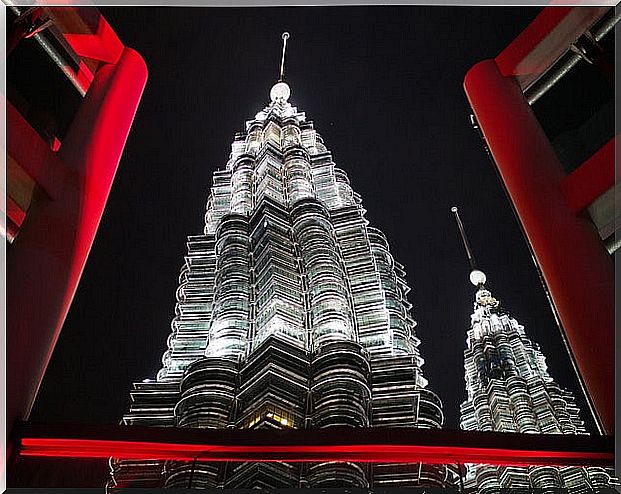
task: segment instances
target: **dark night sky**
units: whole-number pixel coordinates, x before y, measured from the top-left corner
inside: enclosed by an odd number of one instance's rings
[[[178,273],[185,251],[185,236],[202,232],[204,210],[214,169],[225,166],[234,134],[269,101],[268,93],[277,76],[283,30],[291,32],[285,76],[292,89],[291,101],[311,118],[338,166],[348,171],[353,188],[362,195],[369,222],[386,233],[393,255],[406,267],[429,385],[443,400],[448,427],[458,427],[459,403],[465,398],[463,352],[474,292],[468,280],[469,269],[449,207],[458,204],[472,244],[492,290],[544,351],[552,374],[561,385],[580,392],[527,247],[493,168],[468,120],[469,108],[461,85],[466,71],[477,61],[497,55],[540,11],[532,8],[415,7],[181,8],[100,8],[124,43],[141,53],[149,68],[149,79],[84,274],[55,351],[31,419],[39,421],[118,422],[127,408],[131,381],[156,377],[174,311]],[[588,415],[580,394],[584,419]]]

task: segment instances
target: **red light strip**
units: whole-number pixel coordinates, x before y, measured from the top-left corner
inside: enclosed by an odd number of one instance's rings
[[[423,462],[431,464],[464,463],[481,463],[497,465],[610,465],[614,459],[612,452],[533,451],[529,450],[456,446],[401,445],[375,444],[332,445],[253,445],[243,446],[235,445],[166,443],[158,442],[86,439],[46,438],[25,437],[21,439],[21,456],[81,458],[157,459],[190,461],[196,459],[203,461],[300,462],[304,461],[313,462],[336,461],[411,463]]]

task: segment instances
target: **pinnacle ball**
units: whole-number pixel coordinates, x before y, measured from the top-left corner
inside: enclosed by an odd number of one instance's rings
[[[475,286],[477,286],[485,284],[486,280],[486,276],[482,271],[478,270],[472,270],[469,277],[471,283]]]
[[[275,102],[279,101],[280,102],[286,102],[290,96],[290,89],[288,85],[284,82],[279,82],[271,88],[270,95],[271,100]]]

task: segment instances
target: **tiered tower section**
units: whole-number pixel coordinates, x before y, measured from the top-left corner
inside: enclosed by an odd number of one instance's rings
[[[490,431],[512,433],[587,434],[572,392],[560,387],[549,374],[544,356],[537,345],[530,340],[523,327],[502,308],[500,303],[485,286],[486,276],[476,266],[457,211],[453,207],[472,267],[470,282],[477,287],[470,329],[467,333],[464,361],[467,398],[461,405],[461,428],[470,431]],[[616,482],[606,470],[598,467],[509,466],[468,465],[464,487],[484,492],[488,489],[504,488],[569,489],[573,493],[586,492],[590,489],[607,487]]]
[[[403,267],[392,258],[385,235],[368,225],[360,196],[353,191],[345,172],[337,167],[311,122],[289,102],[290,88],[281,81],[271,89],[271,103],[246,124],[246,131],[236,136],[226,168],[215,173],[207,205],[204,235],[188,237],[188,252],[180,274],[176,311],[161,370],[153,382],[135,384],[130,409],[123,423],[172,427],[235,428],[298,428],[392,426],[439,428],[443,422],[442,403],[428,388],[421,369],[422,363]],[[361,465],[348,463],[298,464],[237,464],[112,461],[113,486],[221,487],[444,486],[454,483],[454,472],[444,466],[414,465]]]

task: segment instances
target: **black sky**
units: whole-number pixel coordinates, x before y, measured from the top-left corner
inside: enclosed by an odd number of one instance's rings
[[[269,101],[268,91],[278,75],[282,31],[290,32],[285,76],[292,90],[290,101],[311,118],[338,166],[347,171],[354,189],[362,195],[369,221],[387,235],[394,257],[406,266],[429,386],[443,399],[447,426],[457,428],[460,402],[465,398],[463,352],[474,292],[468,280],[468,265],[449,207],[458,204],[480,265],[488,274],[488,286],[543,349],[552,374],[560,384],[577,392],[585,419],[586,409],[532,260],[495,171],[469,121],[469,108],[461,85],[466,71],[477,61],[495,56],[539,13],[535,8],[411,7],[183,8],[100,8],[123,42],[142,54],[151,73],[87,264],[32,415],[33,420],[117,423],[128,406],[130,382],[156,376],[174,312],[178,273],[186,251],[185,236],[202,232],[204,211],[214,169],[225,166],[234,134]]]

